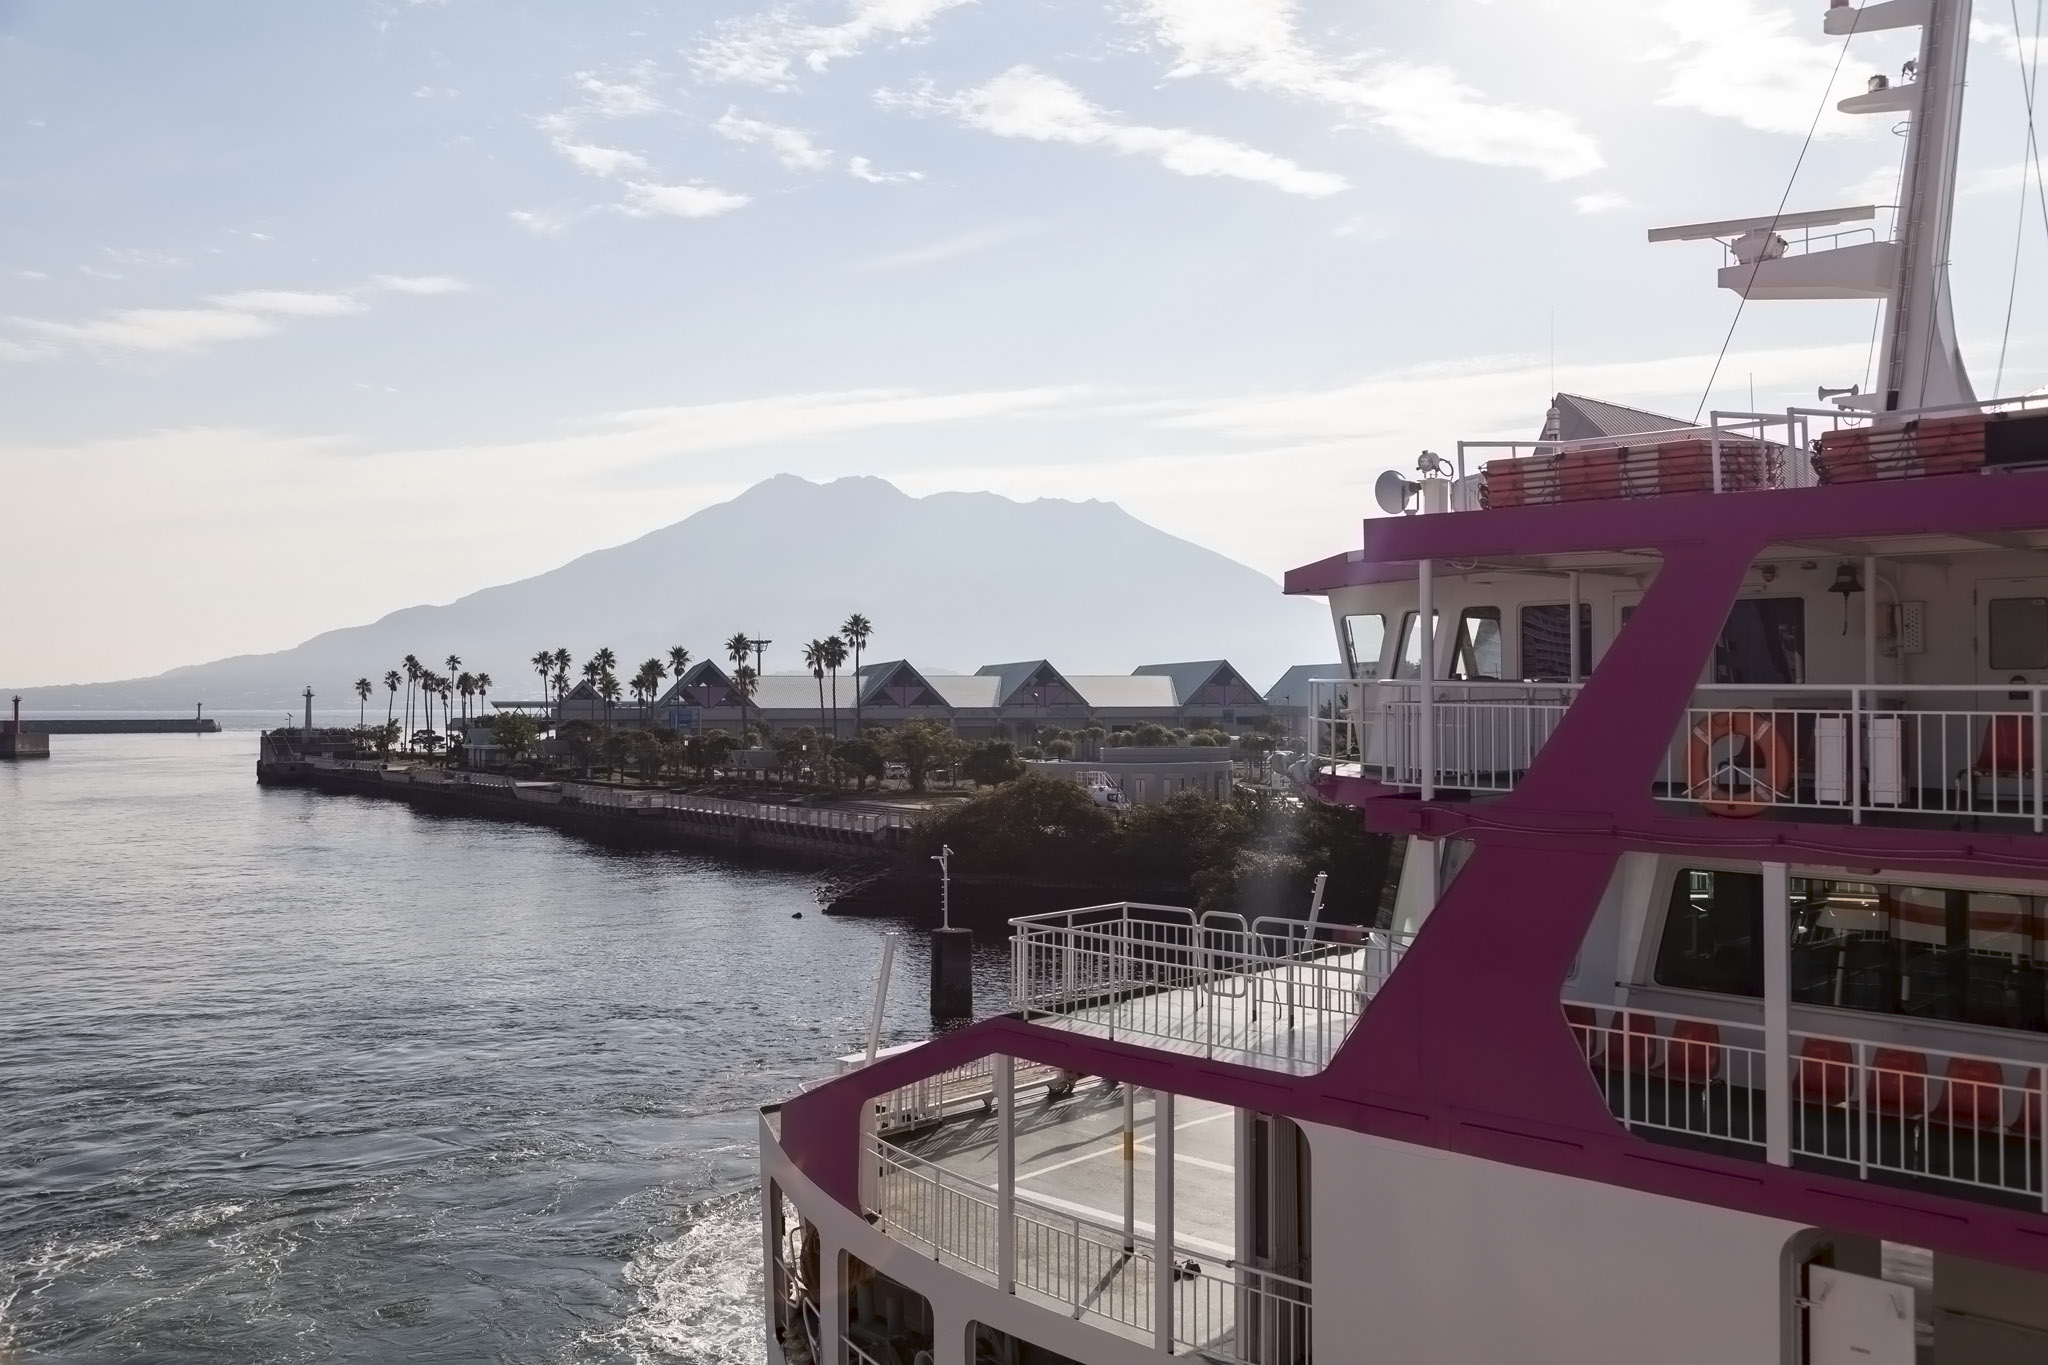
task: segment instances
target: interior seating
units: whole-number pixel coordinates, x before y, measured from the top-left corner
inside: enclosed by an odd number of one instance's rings
[[[1877,1113],[1890,1117],[1919,1118],[1928,1112],[1930,1098],[1926,1057],[1916,1050],[1880,1047],[1871,1056],[1868,1101]]]
[[[1847,1103],[1855,1060],[1850,1043],[1828,1038],[1808,1037],[1801,1040],[1795,1072],[1795,1096],[1800,1102],[1833,1107]]]
[[[1686,1084],[1705,1085],[1720,1076],[1726,1050],[1721,1046],[1719,1026],[1706,1022],[1681,1019],[1674,1021],[1672,1033],[1665,1045],[1664,1073]]]
[[[1656,1016],[1632,1012],[1625,1015],[1623,1046],[1625,1067],[1632,1074],[1645,1074],[1657,1068],[1663,1057],[1663,1041],[1659,1032],[1659,1022]]]
[[[2004,1068],[1996,1062],[1981,1058],[1955,1057],[1949,1059],[1945,1067],[1944,1103],[1937,1107],[1937,1115],[1953,1127],[1994,1131],[2002,1125],[2004,1104]]]

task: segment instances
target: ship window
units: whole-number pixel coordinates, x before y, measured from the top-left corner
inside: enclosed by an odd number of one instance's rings
[[[1523,606],[1520,611],[1520,658],[1522,679],[1529,681],[1565,681],[1570,679],[1570,609],[1566,603]],[[1579,676],[1584,677],[1591,673],[1592,648],[1591,633],[1592,612],[1590,604],[1581,601],[1579,608]]]
[[[1460,616],[1449,677],[1454,680],[1500,680],[1504,670],[1503,643],[1500,610],[1495,606],[1465,608]]]
[[[2048,960],[2043,947],[2048,901],[1996,892],[1795,877],[1789,881],[1790,995],[1799,1003],[2048,1033]],[[1654,979],[1661,985],[1735,995],[1760,996],[1761,876],[1747,873],[1685,869],[1677,875],[1657,955]]]
[[[1992,599],[1988,604],[1989,667],[2000,672],[2015,670],[2029,671],[2048,669],[2048,597]]]
[[[1796,684],[1804,682],[1804,601],[1798,597],[1744,599],[1734,604],[1715,650],[1715,682],[1723,684]]]
[[[1419,679],[1421,675],[1422,647],[1418,628],[1419,612],[1412,611],[1405,613],[1401,630],[1401,642],[1395,674],[1396,679]],[[1440,613],[1432,612],[1432,632],[1433,642],[1440,625]]]
[[[1382,613],[1347,615],[1344,619],[1344,644],[1347,654],[1347,665],[1352,677],[1358,679],[1373,679],[1378,677],[1386,630],[1386,618]]]
[[[1676,876],[1655,967],[1655,980],[1661,985],[1736,995],[1761,996],[1762,879],[1759,874],[1687,869]]]

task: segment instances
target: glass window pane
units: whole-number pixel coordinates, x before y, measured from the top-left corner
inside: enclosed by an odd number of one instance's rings
[[[1455,680],[1500,680],[1504,666],[1504,655],[1500,613],[1497,607],[1468,607],[1461,613],[1449,677]]]
[[[1762,961],[1759,949],[1762,933],[1762,878],[1757,874],[1697,870],[1680,872],[1675,879],[1654,971],[1655,981],[1666,986],[1754,997],[1762,996]]]
[[[1522,606],[1520,616],[1520,676],[1526,681],[1567,681],[1570,677],[1569,605],[1560,603]],[[1580,678],[1590,675],[1592,661],[1591,604],[1581,601],[1579,613]]]
[[[1412,611],[1405,613],[1401,630],[1401,641],[1395,675],[1396,679],[1419,679],[1421,675],[1422,648],[1418,628],[1419,613]],[[1432,612],[1432,635],[1440,626],[1440,613]]]
[[[2048,597],[1992,599],[1988,605],[1989,645],[1989,666],[1997,671],[2016,670],[2028,671],[2048,669]]]
[[[1726,684],[1795,684],[1804,682],[1804,602],[1801,598],[1746,599],[1734,603],[1716,648],[1715,681]]]
[[[1383,651],[1386,619],[1382,613],[1349,615],[1344,618],[1344,641],[1347,654],[1346,662],[1352,677],[1362,679],[1377,679]]]

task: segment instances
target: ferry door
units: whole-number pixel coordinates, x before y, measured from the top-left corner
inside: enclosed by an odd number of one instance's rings
[[[1912,1288],[1816,1264],[1807,1267],[1807,1365],[1914,1365],[1916,1358],[1916,1320]]]
[[[1944,721],[1939,729],[1950,747],[1969,751],[1949,754],[1951,771],[1966,771],[1974,795],[1993,800],[2017,800],[2028,793],[2036,767],[2035,687],[2048,686],[2048,577],[1980,580],[1974,588],[1974,650],[1977,679],[1987,690],[1968,698],[1968,710],[2015,715],[1979,716],[1967,724],[1959,718]],[[1963,708],[1945,700],[1936,706]]]

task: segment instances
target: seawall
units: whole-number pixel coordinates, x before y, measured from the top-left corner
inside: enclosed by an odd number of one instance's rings
[[[56,718],[26,719],[21,722],[23,733],[49,735],[201,733],[219,733],[220,727],[214,719],[177,718]]]
[[[402,801],[428,814],[491,819],[546,826],[610,847],[708,852],[802,866],[833,866],[853,862],[879,864],[892,856],[905,827],[901,819],[815,807],[789,807],[579,784],[518,782],[494,775],[383,768],[376,764],[314,759],[309,761],[260,761],[257,781],[264,786],[303,787],[331,794]]]

